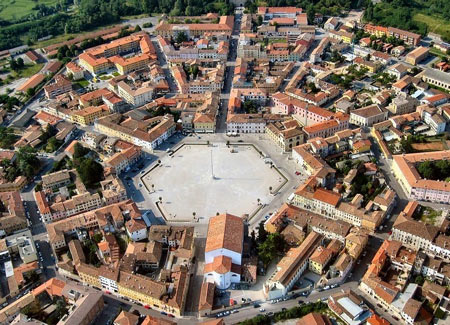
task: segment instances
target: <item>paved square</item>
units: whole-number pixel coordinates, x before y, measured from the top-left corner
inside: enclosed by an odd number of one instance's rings
[[[217,212],[222,213],[226,212],[240,216],[244,214],[251,214],[258,208],[258,197],[261,203],[269,204],[273,197],[269,192],[270,187],[275,189],[284,181],[276,170],[270,167],[253,147],[243,145],[227,147],[224,143],[209,145],[186,145],[176,152],[172,157],[166,156],[162,161],[162,166],[156,168],[144,177],[144,181],[150,190],[153,183],[155,192],[150,195],[154,203],[161,197],[162,199],[162,210],[168,221],[192,221],[194,211],[196,219],[203,223],[207,223],[210,216],[214,216]]]

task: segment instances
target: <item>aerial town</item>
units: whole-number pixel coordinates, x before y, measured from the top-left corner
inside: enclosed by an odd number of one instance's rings
[[[388,1],[368,1],[332,14],[321,14],[316,5],[291,6],[303,2],[241,1],[207,1],[203,8],[196,7],[197,1],[172,1],[167,13],[145,14],[130,9],[112,22],[101,16],[102,11],[115,10],[115,1],[95,0],[103,6],[92,9],[82,0],[49,7],[41,3],[28,14],[43,25],[23,30],[23,45],[8,47],[1,42],[0,66],[0,324],[37,325],[275,324],[324,325],[450,324],[450,42],[450,30],[440,36],[439,28],[418,33],[417,24],[407,30],[377,22]],[[13,44],[12,22],[20,22],[20,11],[7,13],[0,5],[0,36]],[[80,22],[79,33],[68,19],[62,33],[47,26],[50,19],[66,19],[98,8],[98,15]],[[431,17],[419,12],[415,17]]]

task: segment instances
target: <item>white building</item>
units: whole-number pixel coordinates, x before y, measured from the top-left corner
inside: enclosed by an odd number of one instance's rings
[[[132,241],[138,241],[143,240],[147,238],[147,227],[144,221],[140,219],[132,219],[126,223],[126,228],[128,236],[130,237]]]
[[[102,265],[99,270],[99,280],[103,290],[110,293],[116,293],[118,292],[118,288],[117,283],[119,275],[119,269],[117,268],[110,268],[106,266]]]
[[[323,238],[323,236],[313,231],[305,239],[300,246],[291,248],[277,265],[276,270],[266,282],[264,286],[264,294],[270,299],[276,299],[285,296],[298,280],[303,273],[308,267],[309,258],[315,250],[320,244]]]
[[[207,282],[214,282],[219,289],[226,289],[233,283],[240,283],[240,268],[242,261],[243,242],[244,232],[244,227],[243,220],[239,217],[229,214],[223,214],[210,218],[205,249],[205,260],[204,275]]]

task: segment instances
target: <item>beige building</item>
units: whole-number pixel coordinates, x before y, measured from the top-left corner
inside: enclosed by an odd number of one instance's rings
[[[415,65],[419,63],[428,57],[429,52],[429,48],[420,46],[421,47],[418,47],[406,55],[405,60],[408,63],[412,65]]]
[[[304,143],[304,139],[305,135],[297,121],[294,119],[281,122],[276,122],[267,124],[265,129],[266,133],[270,138],[274,142],[284,151],[282,152],[288,152],[292,150],[292,148],[301,144]]]
[[[373,124],[378,123],[387,119],[388,113],[389,112],[385,111],[377,105],[372,105],[357,109],[350,112],[350,124],[361,126],[367,126],[371,127]]]

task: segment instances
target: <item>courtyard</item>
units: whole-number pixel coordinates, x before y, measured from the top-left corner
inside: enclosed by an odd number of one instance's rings
[[[172,155],[167,155],[162,158],[160,165],[144,175],[142,179],[152,201],[157,202],[160,210],[168,222],[191,222],[208,223],[209,217],[219,213],[229,213],[240,216],[246,214],[250,215],[257,211],[261,205],[269,204],[273,197],[271,193],[282,185],[285,181],[284,177],[264,159],[252,145],[234,145],[228,146],[224,143],[213,143],[209,145],[184,145]]]

